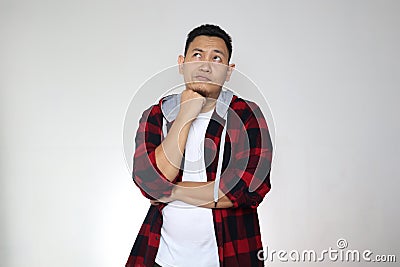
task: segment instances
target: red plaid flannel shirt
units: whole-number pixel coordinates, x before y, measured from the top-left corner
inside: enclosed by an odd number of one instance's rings
[[[233,95],[229,103],[228,122],[220,184],[220,188],[233,203],[233,207],[224,209],[212,209],[214,225],[219,257],[220,266],[238,267],[251,266],[263,266],[263,261],[258,259],[257,254],[262,248],[261,236],[257,211],[257,207],[271,188],[270,179],[270,168],[272,157],[272,145],[266,121],[260,109],[256,104]],[[135,140],[136,146],[134,157],[133,178],[144,196],[150,199],[159,198],[170,194],[173,186],[156,166],[155,155],[155,149],[162,141],[162,130],[163,114],[162,110],[163,98],[158,104],[152,106],[144,112],[140,121]],[[150,206],[127,261],[126,267],[141,266],[153,267],[159,245],[161,229],[163,220],[162,210],[166,203],[158,206]],[[206,163],[207,181],[214,181],[217,167],[220,138],[225,121],[216,111],[218,107],[213,113],[206,132],[204,150],[204,155]],[[182,180],[183,171],[181,169],[174,183]],[[174,121],[170,121],[166,124],[168,129]]]

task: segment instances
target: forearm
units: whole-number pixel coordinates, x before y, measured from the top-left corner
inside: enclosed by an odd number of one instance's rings
[[[156,164],[158,168],[168,180],[173,181],[179,173],[181,163],[183,156],[183,152],[185,148],[191,123],[195,120],[205,104],[207,102],[205,97],[203,97],[198,93],[190,89],[185,89],[181,94],[178,114],[169,130],[167,135],[160,145],[155,150]]]
[[[178,174],[183,155],[184,147],[185,149],[188,134],[191,123],[191,120],[186,119],[180,116],[178,116],[172,125],[166,137],[160,145],[156,148],[155,152],[156,162],[157,166],[162,173],[166,176],[168,180],[173,181]]]
[[[232,202],[229,199],[220,189],[217,195],[219,199],[215,207],[213,194],[214,190],[214,182],[178,182],[173,191],[173,197],[175,200],[179,200],[189,204],[206,208],[229,208],[233,206]]]

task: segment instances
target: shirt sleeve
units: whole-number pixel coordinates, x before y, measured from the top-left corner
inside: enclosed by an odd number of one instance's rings
[[[233,202],[233,208],[257,208],[265,196],[271,190],[270,177],[270,172],[272,157],[272,144],[266,121],[259,107],[254,103],[250,102],[247,107],[251,110],[245,120],[241,122],[239,127],[230,134],[237,134],[238,138],[232,137],[238,141],[232,144],[232,149],[231,158],[225,170],[221,175],[220,190]]]
[[[133,168],[132,177],[135,183],[139,188],[145,197],[151,199],[158,199],[162,197],[170,195],[175,181],[171,182],[165,177],[156,165],[155,150],[161,143],[162,133],[162,114],[159,105],[155,105],[143,112],[135,138],[135,149],[133,161]]]

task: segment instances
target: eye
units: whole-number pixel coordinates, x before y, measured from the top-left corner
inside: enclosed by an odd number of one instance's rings
[[[214,56],[214,59],[213,57],[214,61],[219,62],[223,61],[222,60],[220,56]]]
[[[201,54],[199,53],[195,53],[194,52],[193,57],[200,58],[201,58]]]

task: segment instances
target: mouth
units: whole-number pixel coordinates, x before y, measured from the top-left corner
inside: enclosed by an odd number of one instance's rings
[[[194,77],[195,79],[195,81],[202,81],[209,82],[212,80],[207,77],[200,75],[198,75]]]

